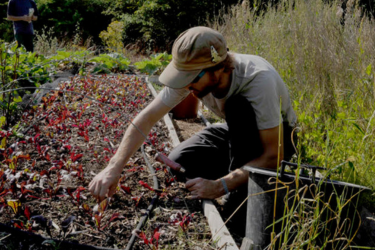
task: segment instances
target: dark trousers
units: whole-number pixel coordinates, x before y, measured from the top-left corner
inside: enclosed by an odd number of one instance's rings
[[[17,41],[18,45],[18,47],[22,45],[26,48],[26,51],[31,52],[35,51],[34,50],[33,40],[34,36],[35,35],[26,34],[16,34],[15,37]]]
[[[214,180],[227,175],[230,171],[241,167],[250,161],[260,156],[263,152],[263,150],[257,125],[255,113],[250,103],[244,98],[240,96],[236,96],[229,99],[226,103],[225,109],[226,117],[226,124],[218,125],[213,125],[206,128],[180,144],[170,153],[169,158],[177,162],[186,169],[186,177],[191,178],[200,177]],[[247,196],[248,191],[247,185],[243,185],[236,190],[231,192],[229,196],[226,196],[227,201],[221,214],[225,220],[235,211]],[[243,237],[245,233],[246,223],[246,204],[244,204],[230,220],[227,225],[231,232]],[[291,140],[291,136],[292,128],[286,123],[283,124],[284,140],[284,159],[288,161],[295,152]],[[184,181],[184,176],[177,176],[180,181]]]
[[[255,113],[250,103],[244,97],[236,96],[229,99],[226,103],[225,109],[226,117],[226,124],[217,125],[213,125],[204,129],[179,145],[170,153],[169,158],[177,162],[186,169],[186,177],[190,178],[199,177],[210,179],[217,179],[226,175],[232,170],[241,167],[250,161],[260,156],[263,152],[262,146],[256,121]],[[291,134],[292,128],[286,123],[283,124],[284,138],[284,159],[288,160],[294,153],[294,149],[291,142]]]

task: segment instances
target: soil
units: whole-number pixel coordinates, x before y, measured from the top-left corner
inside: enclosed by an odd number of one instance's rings
[[[186,199],[187,194],[183,183],[173,180],[173,175],[161,164],[155,161],[154,157],[157,152],[167,153],[172,149],[164,123],[158,122],[152,129],[144,146],[144,153],[139,149],[125,167],[121,177],[117,193],[113,197],[98,204],[87,189],[92,178],[104,168],[120,144],[124,131],[137,114],[153,99],[143,79],[133,75],[117,75],[115,76],[100,76],[74,77],[69,81],[60,83],[60,91],[54,91],[43,97],[41,105],[25,109],[19,124],[9,132],[2,131],[0,179],[0,223],[49,238],[81,244],[109,248],[125,248],[140,219],[147,211],[152,201],[157,196],[158,202],[147,222],[139,233],[133,249],[145,249],[157,246],[164,249],[212,249],[209,245],[210,233],[200,201]],[[12,235],[6,232],[0,232],[0,249],[56,249],[56,244],[48,240],[42,244],[17,239],[17,235]],[[193,121],[176,121],[181,141],[204,127],[197,119]],[[153,174],[150,174],[149,167],[155,170],[159,185],[158,190],[153,190]]]
[[[174,125],[176,129],[177,134],[180,141],[181,142],[186,140],[196,133],[200,131],[205,128],[205,126],[200,118],[190,118],[192,119],[174,120],[173,121]]]

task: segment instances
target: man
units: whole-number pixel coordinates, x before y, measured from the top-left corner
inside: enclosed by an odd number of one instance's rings
[[[34,31],[32,22],[37,20],[38,16],[38,12],[36,4],[33,0],[10,0],[8,4],[7,17],[8,20],[13,21],[13,25],[15,37],[19,46],[23,45],[27,51],[33,52],[34,50],[33,39],[34,35]]]
[[[240,167],[247,165],[262,168],[275,169],[284,156],[290,157],[293,152],[290,140],[291,128],[296,124],[296,116],[292,108],[287,89],[284,83],[276,71],[266,60],[257,56],[228,53],[225,39],[218,31],[205,27],[194,27],[182,33],[175,41],[172,50],[173,59],[158,79],[166,86],[159,94],[136,118],[133,122],[138,128],[129,126],[117,151],[110,161],[108,166],[93,179],[89,186],[89,190],[99,201],[114,194],[123,168],[131,156],[141,145],[145,139],[138,130],[147,135],[153,125],[191,92],[197,97],[210,109],[218,115],[226,119],[226,124],[210,126],[183,142],[172,151],[169,158],[181,164],[186,169],[186,187],[191,193],[192,199],[212,199],[220,197],[247,184],[248,173]]]

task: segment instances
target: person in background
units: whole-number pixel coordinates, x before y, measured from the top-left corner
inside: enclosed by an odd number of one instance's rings
[[[36,4],[33,0],[10,0],[8,4],[7,15],[7,20],[13,21],[13,25],[15,37],[19,46],[23,45],[26,49],[26,51],[33,52],[34,48],[33,42],[34,34],[33,21],[36,21],[38,17],[38,12]]]
[[[226,42],[222,34],[211,28],[199,26],[191,28],[184,32],[175,40],[172,50],[172,60],[159,77],[159,81],[165,85],[163,89],[158,95],[136,118],[133,122],[137,128],[129,126],[117,151],[110,161],[107,167],[98,174],[90,183],[89,190],[98,201],[111,196],[115,193],[121,173],[127,162],[138,149],[145,139],[138,130],[147,135],[156,122],[191,93],[202,101],[204,105],[227,122],[223,124],[211,125],[181,143],[170,153],[169,158],[185,168],[186,186],[192,199],[215,199],[240,189],[247,193],[248,172],[244,170],[243,165],[275,170],[282,159],[289,160],[295,152],[292,142],[292,131],[296,124],[296,115],[292,107],[287,87],[277,72],[271,64],[259,56],[234,53],[229,53]]]

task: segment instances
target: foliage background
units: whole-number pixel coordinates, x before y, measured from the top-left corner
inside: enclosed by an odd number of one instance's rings
[[[211,21],[219,12],[243,1],[237,0],[210,1],[206,0],[121,0],[117,1],[105,0],[36,0],[40,15],[38,21],[34,23],[35,30],[40,32],[43,28],[47,30],[52,29],[58,40],[73,40],[78,30],[83,42],[90,37],[96,45],[103,45],[99,36],[100,32],[106,30],[109,24],[114,21],[119,21],[123,23],[122,42],[125,46],[144,52],[169,52],[174,39],[183,31],[193,26],[206,25],[207,21]],[[3,20],[0,25],[1,39],[9,42],[14,39],[11,22],[5,20],[8,0],[0,0],[0,13]],[[254,10],[256,15],[260,15],[268,7],[280,2],[285,3],[285,0],[247,0],[247,5]],[[369,0],[358,0],[358,5],[363,7],[369,13],[375,14],[375,1]],[[339,0],[345,12],[347,3],[354,0]],[[325,0],[324,2],[337,3],[333,0]]]
[[[83,1],[73,0],[37,0],[40,16],[34,27],[38,32],[51,28],[57,41],[70,40],[77,47],[77,33],[81,38],[80,43],[91,37],[97,45],[102,44],[109,51],[123,54],[127,51],[143,52],[149,55],[155,52],[169,52],[173,41],[181,32],[192,26],[201,25],[208,25],[222,32],[227,39],[229,47],[233,52],[256,54],[265,58],[273,64],[289,87],[295,109],[302,127],[300,150],[301,159],[305,162],[327,167],[341,178],[374,186],[375,162],[375,148],[373,144],[375,131],[375,61],[374,26],[373,15],[375,8],[375,0],[331,0],[313,1],[291,0],[254,0],[242,2],[235,0],[216,1],[182,0],[122,0],[118,1],[102,0]],[[160,71],[156,64],[163,66],[168,60],[167,56],[156,57],[149,61],[137,64],[143,71],[154,73]],[[95,59],[102,64],[96,67],[97,72],[105,72],[125,58],[112,55]],[[5,21],[0,24],[1,38],[8,41],[13,40],[11,22]],[[88,55],[75,60],[81,70],[88,59]],[[7,1],[1,0],[1,16],[5,18]],[[279,3],[277,8],[267,8]],[[76,57],[69,54],[69,58]]]

